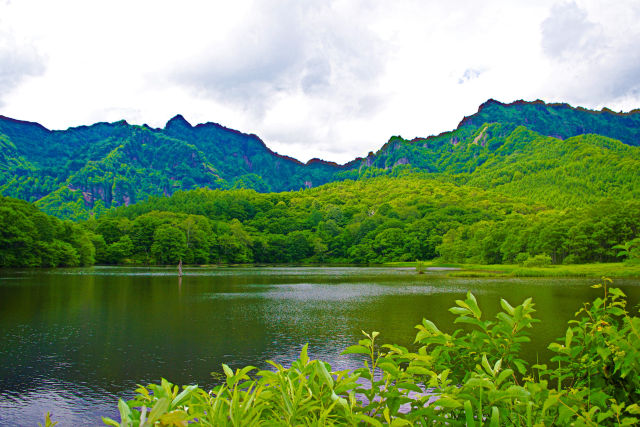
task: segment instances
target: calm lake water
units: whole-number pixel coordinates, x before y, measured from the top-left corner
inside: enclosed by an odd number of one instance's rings
[[[425,316],[445,330],[452,330],[454,317],[446,310],[471,289],[487,316],[496,315],[500,296],[515,304],[532,295],[542,322],[532,331],[533,346],[540,346],[565,333],[566,322],[583,303],[599,295],[599,291],[589,288],[597,279],[456,279],[433,273],[417,275],[413,269],[337,267],[188,268],[180,283],[174,269],[98,267],[79,269],[0,271],[0,425],[36,425],[48,410],[60,425],[101,425],[100,416],[117,417],[117,399],[131,397],[137,383],[158,382],[162,376],[177,384],[197,383],[202,386],[214,385],[210,372],[220,371],[223,362],[234,368],[249,364],[264,368],[268,359],[288,365],[308,342],[310,356],[328,361],[336,370],[358,366],[358,356],[340,356],[339,351],[361,339],[361,330],[380,330],[382,341],[412,346],[416,326]],[[640,281],[627,279],[614,283],[627,293],[631,307],[640,301]],[[528,356],[535,360],[535,351]]]

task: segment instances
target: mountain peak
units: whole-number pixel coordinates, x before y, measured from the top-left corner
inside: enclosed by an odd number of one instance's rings
[[[191,128],[192,126],[181,114],[177,114],[166,123],[165,129],[176,128]]]
[[[468,126],[477,128],[486,123],[510,123],[523,126],[543,135],[564,139],[582,134],[593,133],[602,135],[619,140],[626,144],[635,146],[640,145],[640,111],[635,110],[625,113],[617,113],[607,109],[596,111],[581,107],[574,107],[566,103],[546,103],[541,100],[529,101],[519,100],[509,103],[502,103],[492,98],[481,104],[476,114],[463,118],[457,128]]]
[[[507,105],[495,99],[491,98],[488,99],[488,100],[483,103],[479,106],[478,111],[481,111],[487,107],[493,105],[498,105],[502,106]]]

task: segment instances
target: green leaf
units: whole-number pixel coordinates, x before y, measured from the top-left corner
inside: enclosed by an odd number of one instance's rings
[[[462,404],[458,401],[452,398],[448,397],[441,397],[434,402],[435,405],[444,408],[457,408],[462,406]]]
[[[469,291],[467,294],[467,298],[466,302],[476,318],[480,319],[482,313],[477,303],[477,301],[474,295]]]
[[[355,417],[360,420],[376,427],[381,427],[383,426],[381,422],[374,418],[367,415],[361,414],[355,414]]]
[[[483,368],[485,369],[486,373],[493,376],[495,374],[494,373],[487,359],[486,354],[483,354],[482,357],[481,363]]]
[[[370,354],[370,350],[367,348],[361,345],[352,345],[346,349],[341,352],[341,354]]]
[[[131,415],[131,409],[123,399],[119,399],[118,403],[118,407],[121,419],[121,421],[126,421],[124,420],[130,421]]]
[[[228,378],[233,377],[234,373],[233,372],[229,366],[223,363],[222,366],[225,374]]]
[[[170,402],[168,398],[160,398],[154,405],[149,414],[148,423],[152,425],[165,413],[169,407]]]
[[[401,382],[403,383],[399,383],[395,386],[399,389],[404,389],[413,391],[417,393],[421,393],[424,392],[420,387],[413,383],[409,382]]]
[[[490,422],[490,427],[498,427],[500,426],[500,422],[499,409],[495,406],[492,407],[492,412]]]
[[[106,425],[114,427],[118,427],[122,426],[117,422],[112,419],[104,417],[102,417],[102,422]],[[40,426],[40,423],[39,424]]]
[[[425,319],[423,319],[423,324],[425,328],[426,329],[432,333],[440,335],[442,333],[432,321]]]
[[[506,369],[500,373],[497,378],[496,383],[498,386],[507,379],[507,378],[512,376],[513,374],[513,370],[511,369]]]
[[[504,311],[508,313],[509,315],[513,316],[514,312],[514,308],[504,299],[502,299],[501,298],[500,303]]]
[[[565,347],[569,348],[570,347],[573,336],[573,332],[571,328],[569,327],[566,332],[565,339]]]
[[[503,312],[500,312],[495,316],[499,319],[505,323],[511,328],[516,324],[510,316]]]
[[[626,314],[626,311],[623,309],[619,307],[609,307],[608,309],[610,314],[614,315],[615,316],[622,316]]]
[[[610,288],[609,290],[609,294],[613,296],[624,297],[622,298],[626,297],[626,296],[622,290],[618,288]]]
[[[449,308],[449,310],[452,314],[457,315],[464,315],[469,314],[472,312],[469,309],[460,307],[453,307]]]
[[[494,365],[492,371],[494,374],[494,375],[500,371],[502,363],[502,359],[499,359]]]
[[[639,405],[636,403],[629,405],[625,410],[630,413],[636,415],[640,415],[640,405]]]
[[[326,384],[331,388],[333,388],[333,386],[334,382],[325,365],[324,362],[319,361],[315,364],[316,366],[316,372],[318,375],[323,381]]]
[[[190,418],[186,411],[178,410],[177,411],[173,411],[165,414],[160,417],[159,421],[161,425],[172,426],[176,426],[185,425],[187,420]]]
[[[184,399],[191,394],[194,390],[198,388],[197,385],[191,385],[187,387],[182,391],[182,392],[175,397],[171,403],[172,408],[180,404],[182,401]]]
[[[469,427],[475,427],[476,423],[475,422],[472,405],[470,401],[468,399],[464,404],[465,417],[466,421],[466,426]]]
[[[308,343],[304,345],[301,351],[300,358],[300,360],[303,366],[305,366],[307,365],[309,360],[308,355]]]
[[[418,366],[409,366],[406,370],[407,373],[415,374],[420,375],[430,375],[434,372],[426,368]]]

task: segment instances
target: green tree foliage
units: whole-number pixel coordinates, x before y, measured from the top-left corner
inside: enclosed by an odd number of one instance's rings
[[[253,190],[207,190],[179,191],[170,197],[154,197],[130,206],[110,210],[99,218],[77,223],[55,220],[31,207],[33,219],[22,221],[19,212],[5,215],[3,221],[23,223],[22,233],[6,234],[12,229],[8,224],[4,232],[8,247],[18,247],[20,240],[62,241],[71,244],[80,258],[64,257],[65,262],[44,253],[34,256],[40,261],[32,261],[25,255],[24,265],[92,264],[92,259],[101,264],[138,263],[146,264],[189,263],[299,263],[303,262],[362,263],[427,260],[439,257],[447,261],[490,264],[535,262],[548,259],[554,264],[619,261],[619,245],[629,242],[633,255],[635,250],[634,241],[640,237],[640,202],[633,200],[606,199],[584,206],[559,209],[523,198],[505,196],[495,190],[488,190],[413,173],[395,177],[384,176],[356,181],[349,180],[295,192],[275,193],[259,193]],[[40,247],[29,243],[21,243],[31,248]]]
[[[63,221],[40,212],[36,207],[27,202],[0,196],[0,267],[48,267],[90,265],[95,262],[95,248],[92,242],[92,234],[82,226],[68,221]]]
[[[494,263],[512,263],[525,262],[519,254],[526,253],[535,256],[548,255],[553,263],[614,262],[617,257],[617,243],[628,241],[636,237],[640,228],[640,203],[633,201],[604,200],[593,205],[584,208],[565,210],[541,210],[535,214],[523,215],[519,213],[512,213],[501,220],[460,226],[447,232],[443,237],[443,242],[437,249],[445,260],[461,262]]]
[[[187,244],[185,235],[183,231],[168,224],[164,224],[156,229],[153,236],[153,243],[151,247],[151,252],[159,264],[177,264],[185,255]]]
[[[530,258],[537,261],[549,259],[551,263],[611,262],[618,260],[616,246],[637,237],[640,229],[640,202],[608,199],[583,208],[557,209],[465,185],[461,186],[416,174],[394,178],[384,176],[361,181],[345,181],[296,192],[263,194],[250,190],[200,190],[176,193],[170,198],[153,198],[132,206],[119,208],[88,224],[110,244],[127,234],[135,244],[131,258],[137,262],[163,263],[170,262],[159,250],[151,251],[157,229],[164,224],[180,231],[185,235],[185,248],[179,252],[184,261],[191,263],[244,263],[341,262],[364,263],[433,259],[439,256],[448,261],[482,263],[523,263]],[[98,263],[114,261],[98,257]]]

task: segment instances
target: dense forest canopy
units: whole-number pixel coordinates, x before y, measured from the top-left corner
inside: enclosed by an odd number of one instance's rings
[[[304,164],[272,152],[255,135],[247,135],[210,123],[194,127],[178,115],[162,130],[119,122],[52,132],[36,124],[0,117],[0,175],[2,244],[0,266],[44,266],[133,263],[251,263],[330,262],[370,263],[441,259],[448,261],[483,263],[521,263],[530,259],[554,263],[608,262],[617,260],[620,252],[629,257],[638,251],[629,250],[640,237],[640,112],[621,114],[574,109],[565,104],[523,103],[503,104],[490,100],[475,115],[465,118],[456,130],[424,139],[406,140],[395,136],[376,153],[341,166],[317,160]],[[5,196],[21,198],[36,204],[19,201]]]
[[[548,256],[553,263],[609,262],[618,260],[616,246],[640,237],[640,201],[607,199],[580,207],[558,209],[523,198],[505,196],[497,192],[444,181],[414,173],[396,177],[383,176],[357,181],[348,180],[312,189],[279,193],[259,193],[253,190],[215,190],[203,189],[176,193],[170,197],[153,197],[146,201],[108,211],[97,219],[74,223],[45,215],[26,202],[3,198],[3,209],[20,212],[1,217],[4,241],[13,243],[3,246],[3,265],[74,265],[91,263],[94,256],[96,262],[105,264],[140,263],[175,264],[181,259],[187,263],[291,263],[303,262],[366,263],[425,260],[441,257],[447,261],[485,263],[516,263],[538,255]],[[50,245],[57,248],[63,245],[76,261],[53,261],[45,256],[24,258],[19,254]]]

